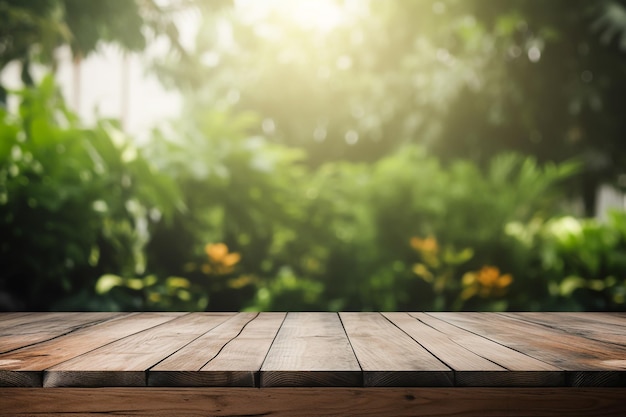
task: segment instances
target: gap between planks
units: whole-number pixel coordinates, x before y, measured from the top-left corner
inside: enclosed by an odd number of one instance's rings
[[[45,387],[98,386],[146,386],[146,370],[190,341],[200,336],[229,318],[233,314],[215,313],[171,313],[163,314],[167,319],[121,338],[118,338],[87,352],[46,369],[43,382]],[[207,329],[199,328],[200,325],[206,325]]]
[[[429,313],[429,315],[466,330],[472,331],[512,349],[522,352],[526,355],[565,370],[565,386],[626,386],[625,362],[621,359],[626,356],[626,346],[615,345],[589,339],[560,330],[550,329],[540,325],[521,320],[517,320],[495,313]],[[542,313],[548,316],[554,317],[556,313]]]

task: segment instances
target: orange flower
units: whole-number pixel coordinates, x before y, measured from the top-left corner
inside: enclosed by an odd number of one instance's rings
[[[462,280],[464,287],[466,287],[462,294],[462,298],[467,299],[477,294],[481,297],[485,298],[493,296],[502,296],[513,281],[513,277],[509,274],[505,274],[501,275],[499,268],[492,266],[483,266],[478,272],[469,272],[464,275]]]
[[[410,244],[420,255],[422,259],[427,266],[431,268],[438,268],[441,262],[439,258],[439,245],[435,237],[429,236],[428,238],[422,239],[418,237],[412,237],[410,240]]]
[[[226,274],[230,273],[234,270],[234,266],[240,261],[241,255],[236,252],[230,252],[226,244],[222,243],[216,243],[214,244],[207,244],[204,249],[209,262],[202,265],[202,272],[206,274]]]

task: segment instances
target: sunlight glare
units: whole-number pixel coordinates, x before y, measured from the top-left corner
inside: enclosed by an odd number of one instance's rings
[[[247,14],[252,20],[263,19],[273,14],[292,22],[296,25],[306,29],[318,30],[324,32],[328,32],[340,25],[345,19],[345,11],[335,0],[266,0],[262,1],[254,0],[236,0],[235,5],[241,12]]]

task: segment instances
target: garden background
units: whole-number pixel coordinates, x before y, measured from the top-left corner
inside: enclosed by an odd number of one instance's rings
[[[610,213],[597,211],[598,189],[609,186],[618,194],[626,189],[626,0],[401,0],[235,1],[213,0],[0,0],[0,72],[19,64],[22,88],[0,87],[0,310],[432,310],[626,310],[626,214],[623,207]],[[111,44],[128,54],[141,54],[158,42],[163,53],[150,57],[150,70],[166,88],[184,98],[181,113],[133,136],[123,127],[123,120],[95,116],[87,122],[70,109],[55,80],[59,48],[69,48],[75,65]],[[193,17],[193,41],[183,43],[180,33]]]

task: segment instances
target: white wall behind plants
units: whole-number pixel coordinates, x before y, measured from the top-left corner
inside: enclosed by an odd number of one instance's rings
[[[60,48],[57,52],[58,66],[55,75],[57,81],[69,107],[79,115],[85,124],[90,125],[99,117],[115,118],[120,120],[125,131],[139,142],[145,142],[148,138],[150,129],[167,119],[175,117],[179,114],[182,103],[180,95],[173,91],[166,91],[160,84],[155,75],[148,71],[147,54],[124,54],[117,46],[105,45],[82,61],[78,66],[74,65],[69,48]],[[18,62],[13,62],[0,75],[4,87],[17,89],[21,87],[20,75],[21,67]],[[34,79],[40,79],[47,70],[38,67],[33,70]],[[14,97],[9,103],[9,107],[15,109],[17,103]]]
[[[604,183],[597,191],[596,210],[596,217],[605,223],[608,219],[608,214],[610,210],[626,211],[626,193],[615,187]],[[620,184],[622,181],[626,182],[626,175],[619,178]]]

